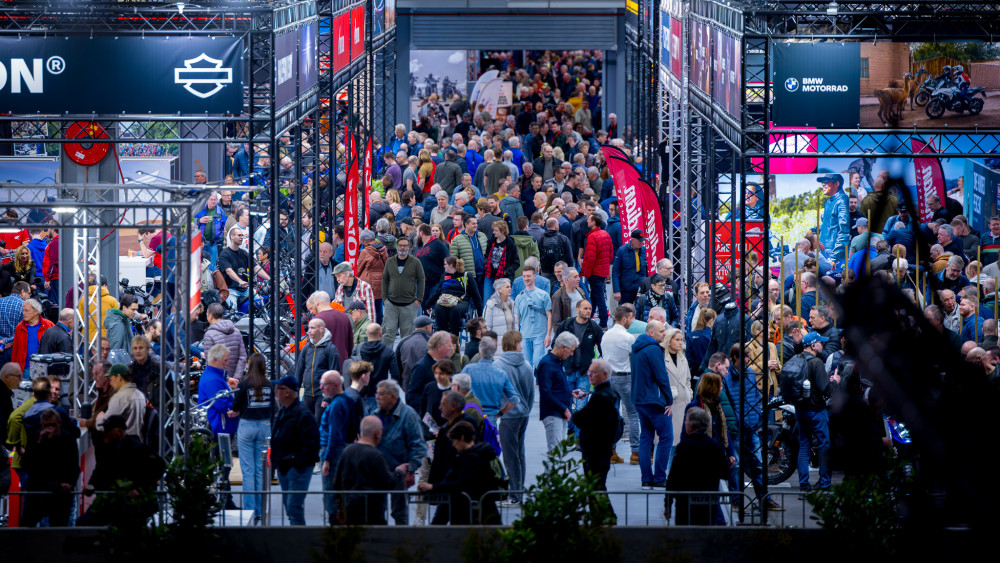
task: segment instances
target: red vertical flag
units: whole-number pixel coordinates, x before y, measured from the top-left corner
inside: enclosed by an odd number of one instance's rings
[[[920,223],[928,222],[932,219],[933,213],[928,204],[929,197],[936,195],[943,204],[946,200],[946,190],[944,174],[940,162],[937,158],[914,158],[913,160],[916,183],[918,210]],[[915,153],[936,153],[935,148],[931,144],[915,139],[911,139],[912,148]]]
[[[345,259],[351,263],[352,267],[356,267],[359,250],[359,239],[360,235],[358,205],[358,189],[359,175],[357,153],[354,137],[349,128],[345,123],[345,147],[347,151],[347,184],[344,207],[345,245]]]
[[[614,182],[617,198],[623,241],[628,241],[632,231],[637,229],[644,232],[648,271],[651,275],[655,270],[656,262],[665,257],[665,243],[661,209],[655,193],[650,186],[643,181],[638,172],[624,153],[616,147],[606,145],[601,147]]]
[[[366,221],[366,226],[370,226],[369,208],[370,210],[370,197],[373,169],[373,146],[372,139],[368,138],[366,145],[366,150],[364,158],[363,178],[364,210],[364,214]]]

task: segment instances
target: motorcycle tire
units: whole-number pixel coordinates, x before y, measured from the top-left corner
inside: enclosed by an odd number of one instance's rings
[[[945,104],[942,100],[934,99],[929,102],[925,109],[925,112],[928,117],[932,119],[939,119],[945,114]]]
[[[922,107],[928,103],[930,99],[930,94],[926,91],[921,91],[914,97],[914,102],[917,106]]]
[[[969,103],[969,110],[971,115],[978,115],[983,110],[984,106],[984,101],[979,98],[973,98]]]
[[[767,476],[769,485],[776,485],[789,479],[797,468],[797,441],[786,433],[779,433],[768,447],[768,457]]]

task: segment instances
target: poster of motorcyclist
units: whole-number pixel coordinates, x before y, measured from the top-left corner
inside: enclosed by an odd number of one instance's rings
[[[431,51],[411,51],[409,66],[409,89],[411,116],[415,126],[420,124],[422,118],[427,117],[429,126],[440,126],[442,121],[447,122],[448,110],[457,97],[462,98],[466,96],[467,54],[465,50]]]

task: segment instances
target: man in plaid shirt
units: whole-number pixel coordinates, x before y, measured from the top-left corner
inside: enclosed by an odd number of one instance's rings
[[[334,301],[341,303],[346,311],[355,300],[364,302],[369,319],[375,320],[375,302],[371,286],[366,282],[356,277],[349,262],[342,262],[333,268],[333,273],[338,285],[335,295]]]
[[[16,326],[23,320],[23,307],[24,301],[30,298],[30,287],[26,282],[20,281],[14,284],[10,295],[0,298],[0,348],[0,365],[10,362],[12,357],[11,349]]]

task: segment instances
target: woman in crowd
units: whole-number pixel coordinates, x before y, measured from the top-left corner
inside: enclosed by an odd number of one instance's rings
[[[672,411],[679,413],[690,401],[693,395],[691,384],[691,374],[686,357],[684,353],[685,343],[684,333],[680,329],[671,327],[667,329],[662,346],[666,349],[665,362],[670,382],[672,397],[673,395]],[[684,417],[673,416],[672,420],[673,424],[673,444],[674,448],[679,443],[684,423]],[[675,449],[671,448],[671,461]],[[668,461],[668,471],[670,463]]]
[[[484,256],[485,262],[485,297],[488,301],[494,292],[493,285],[496,280],[503,278],[513,280],[520,263],[515,241],[509,235],[509,227],[505,221],[496,221],[492,226],[494,238],[488,245],[488,249]]]
[[[712,309],[706,307],[701,310],[695,325],[695,330],[686,335],[686,355],[689,366],[700,366],[702,363],[709,347],[712,335],[712,330],[718,314]]]
[[[238,449],[243,480],[243,490],[258,491],[262,489],[261,475],[262,469],[260,457],[261,452],[266,450],[266,440],[271,434],[271,419],[275,409],[273,386],[267,375],[266,361],[263,355],[254,352],[247,360],[248,369],[247,376],[242,379],[237,387],[232,406],[232,410],[228,413],[230,417],[241,417],[237,432]],[[261,515],[261,500],[258,495],[244,495],[242,503],[243,509],[253,511],[255,522],[259,522]]]
[[[444,274],[439,285],[429,298],[428,305],[433,307],[436,323],[438,330],[445,330],[454,334],[459,334],[471,307],[478,312],[482,307],[482,301],[475,278],[465,271],[464,261],[453,256],[447,256],[444,262]]]
[[[511,283],[509,279],[503,278],[494,283],[494,294],[487,300],[483,317],[485,322],[486,330],[495,332],[500,340],[506,332],[519,330],[519,321],[514,301],[511,297]]]
[[[757,375],[758,388],[763,396],[770,397],[777,393],[779,376],[781,371],[781,364],[776,347],[771,341],[766,341],[761,320],[755,320],[751,326],[751,340],[746,343],[745,354],[749,365]],[[768,347],[768,369],[764,370],[763,361],[764,357],[763,348],[765,342]],[[766,371],[769,390],[765,393],[764,386],[764,375]]]

